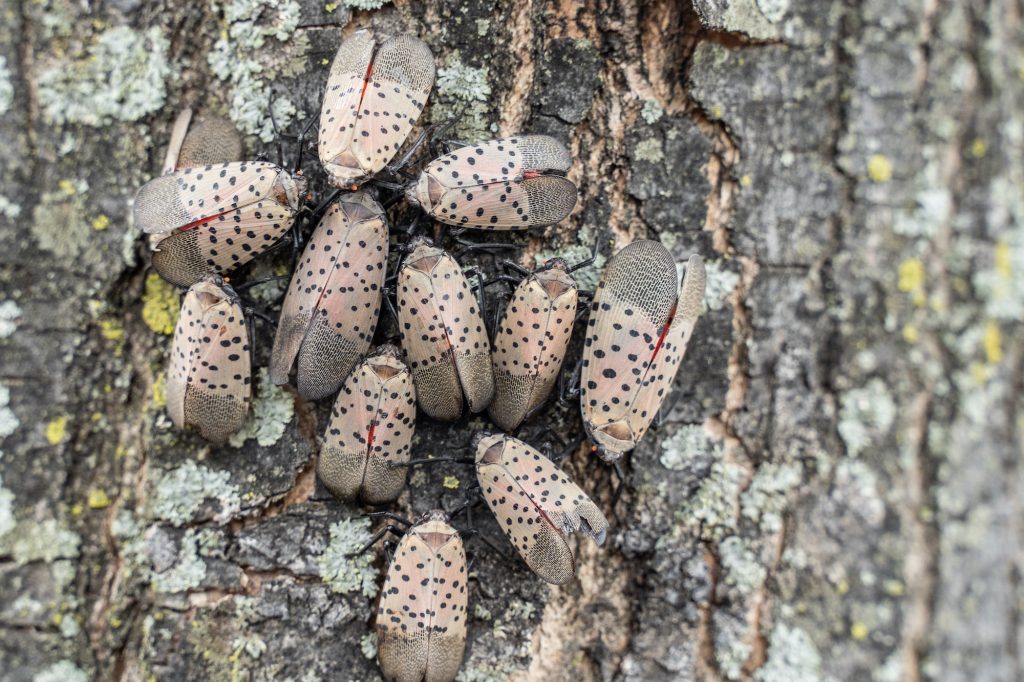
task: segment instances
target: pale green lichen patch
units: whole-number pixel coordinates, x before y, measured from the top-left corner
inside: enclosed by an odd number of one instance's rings
[[[165,473],[156,484],[151,500],[150,512],[153,517],[167,521],[178,527],[193,520],[208,499],[219,502],[220,510],[214,519],[219,522],[223,522],[231,518],[241,507],[241,500],[237,486],[229,482],[230,476],[228,472],[212,470],[191,460],[187,461],[177,468]]]
[[[705,261],[706,281],[705,304],[709,310],[720,310],[727,302],[729,297],[735,290],[740,280],[739,273],[726,268],[724,262],[720,260]]]
[[[872,379],[863,386],[847,391],[842,397],[838,429],[849,453],[854,456],[859,455],[875,439],[884,436],[892,426],[896,415],[896,406],[884,382],[879,379]]]
[[[21,207],[3,195],[0,195],[0,215],[9,220],[15,220],[21,213]]]
[[[173,72],[168,57],[169,41],[157,26],[141,32],[124,25],[105,30],[81,53],[48,65],[38,76],[38,94],[44,118],[51,124],[74,123],[101,127],[116,121],[135,121],[162,108],[166,97],[167,83]]]
[[[342,4],[357,10],[373,10],[378,9],[392,1],[390,0],[341,0]]]
[[[32,677],[33,682],[89,682],[89,676],[72,662],[68,660],[61,660],[38,672]]]
[[[802,483],[802,471],[798,464],[787,462],[785,463],[765,463],[759,466],[750,484],[741,499],[741,512],[744,517],[757,524],[766,532],[771,533],[782,531],[783,514],[787,508],[787,494]]]
[[[822,658],[810,637],[804,630],[780,622],[771,633],[767,660],[754,676],[757,682],[792,682],[796,680],[803,682],[831,682],[831,678],[824,675],[822,669]]]
[[[656,138],[647,138],[637,143],[634,151],[634,155],[637,160],[646,161],[652,163],[660,163],[664,158],[664,151],[662,141]]]
[[[744,471],[739,465],[727,462],[714,462],[708,475],[697,492],[687,503],[684,510],[679,514],[680,519],[707,540],[718,540],[735,532],[738,508],[738,501],[744,478]]]
[[[0,537],[0,555],[11,555],[19,565],[34,561],[52,562],[57,559],[64,558],[69,559],[78,557],[79,552],[80,538],[78,534],[65,527],[54,518],[41,521],[29,520],[18,521],[7,533]]]
[[[181,540],[177,558],[167,570],[153,575],[153,584],[158,591],[168,593],[184,592],[199,586],[205,578],[207,567],[199,555],[197,538],[195,529],[188,529]]]
[[[13,86],[11,82],[11,74],[7,64],[6,58],[0,54],[0,116],[9,111],[13,101]]]
[[[377,654],[377,637],[376,633],[371,631],[365,634],[360,641],[360,648],[365,658],[373,660]]]
[[[450,54],[444,66],[437,71],[436,90],[431,111],[431,120],[436,123],[447,121],[452,118],[456,118],[456,122],[450,133],[455,139],[469,143],[477,142],[491,136],[495,128],[488,119],[491,90],[488,80],[489,70],[486,66],[479,68],[463,64],[460,55],[457,51]]]
[[[662,452],[659,459],[662,465],[671,470],[682,470],[687,468],[690,461],[701,456],[710,456],[715,460],[721,460],[721,445],[712,443],[701,425],[682,425],[669,437],[663,440],[661,444]]]
[[[95,236],[87,217],[85,194],[89,185],[83,180],[65,180],[60,182],[57,188],[42,193],[34,209],[30,230],[42,249],[52,252],[58,257],[70,260],[82,258],[89,264],[99,264],[103,258],[102,252],[96,249],[94,244]]]
[[[664,109],[658,101],[653,99],[644,100],[641,110],[641,118],[649,125],[654,124],[664,116]]]
[[[9,406],[10,400],[10,392],[7,386],[0,384],[0,440],[14,433],[19,424],[19,420]]]
[[[308,47],[308,38],[291,39],[298,25],[301,8],[296,0],[232,0],[222,6],[227,27],[209,54],[208,62],[216,76],[230,86],[230,118],[243,134],[256,135],[266,143],[274,139],[273,123],[269,114],[272,101],[274,117],[280,127],[287,126],[296,116],[298,109],[283,92],[274,92],[272,85],[276,78],[295,72],[295,64]]]
[[[280,439],[294,415],[294,402],[292,396],[282,387],[273,384],[266,368],[260,368],[255,385],[255,397],[252,408],[242,429],[230,437],[229,442],[233,447],[239,448],[250,438],[255,439],[260,446],[271,446]]]
[[[330,542],[318,560],[318,572],[323,581],[330,586],[333,591],[346,594],[354,592],[359,592],[368,597],[375,595],[377,591],[376,579],[377,573],[372,564],[372,552],[365,552],[357,556],[348,556],[361,549],[370,538],[369,528],[371,523],[367,518],[345,519],[330,526]]]
[[[750,594],[763,585],[767,574],[763,564],[748,546],[745,540],[737,536],[731,536],[726,538],[718,544],[719,557],[722,563],[723,571],[723,577],[725,584],[734,587],[743,594]]]
[[[16,524],[14,513],[14,505],[15,499],[13,493],[9,490],[3,487],[2,477],[0,477],[0,539],[4,538],[9,532],[13,530]]]

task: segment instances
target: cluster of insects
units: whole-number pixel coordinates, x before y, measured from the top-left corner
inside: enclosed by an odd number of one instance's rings
[[[311,203],[304,175],[264,161],[242,161],[238,134],[217,118],[194,123],[186,111],[174,128],[163,174],[140,188],[135,201],[134,223],[149,236],[154,270],[186,292],[173,340],[167,382],[167,409],[173,423],[218,443],[242,427],[249,408],[253,366],[251,316],[226,276],[293,234],[298,252],[302,223],[316,226],[294,264],[277,325],[268,373],[274,384],[290,383],[307,401],[335,397],[318,458],[318,476],[335,497],[377,505],[394,502],[405,487],[418,413],[447,422],[483,410],[503,432],[513,431],[543,407],[560,379],[573,328],[588,313],[569,264],[557,258],[514,278],[516,286],[492,334],[485,323],[481,280],[474,287],[453,255],[423,236],[406,235],[393,275],[388,275],[392,235],[385,206],[404,199],[424,217],[459,229],[520,230],[557,224],[575,208],[578,190],[566,176],[573,160],[564,145],[545,135],[523,135],[450,149],[411,174],[406,167],[418,144],[396,162],[425,105],[436,75],[433,57],[423,41],[404,35],[382,40],[363,29],[343,41],[331,66],[319,121],[318,157],[333,189],[318,206]],[[629,244],[610,259],[590,305],[583,356],[569,380],[578,384],[584,427],[601,459],[613,463],[639,443],[667,396],[704,302],[704,268],[699,255],[689,258],[681,284],[674,258],[660,242],[641,240]],[[450,515],[440,510],[384,528],[400,535],[379,600],[376,618],[379,663],[386,678],[399,680],[451,680],[456,675],[464,654],[468,597],[466,552]],[[599,507],[547,456],[520,439],[500,432],[476,434],[471,445],[480,494],[522,559],[542,580],[563,585],[575,576],[575,555],[569,536],[578,532],[603,543],[609,523]],[[401,340],[371,348],[384,307],[392,309]]]

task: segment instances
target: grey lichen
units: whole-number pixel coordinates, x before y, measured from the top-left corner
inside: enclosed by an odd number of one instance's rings
[[[12,221],[19,217],[21,213],[21,206],[15,203],[8,198],[0,194],[0,216]]]
[[[139,32],[127,26],[118,26],[104,31],[80,54],[51,64],[40,73],[38,80],[38,95],[44,118],[51,124],[75,123],[92,126],[102,126],[117,121],[135,121],[161,108],[165,102],[168,82],[174,72],[168,60],[169,41],[158,26]]]
[[[718,546],[719,554],[724,572],[723,577],[725,584],[734,587],[743,594],[749,594],[763,585],[767,574],[764,566],[750,549],[745,540],[738,536],[731,536],[724,539]]]
[[[363,654],[366,658],[371,660],[375,658],[377,654],[377,637],[376,633],[371,631],[365,634],[360,640],[360,647]]]
[[[664,160],[664,151],[662,141],[656,138],[647,138],[637,143],[634,154],[636,159],[653,163],[659,163]]]
[[[164,474],[157,483],[152,497],[150,512],[156,518],[164,520],[176,526],[180,526],[194,519],[206,500],[216,500],[220,506],[220,511],[214,518],[221,523],[229,519],[241,508],[241,500],[237,486],[229,482],[230,478],[229,472],[212,470],[191,460],[187,460],[183,465]]]
[[[688,501],[685,509],[681,512],[680,517],[706,540],[718,540],[734,532],[736,528],[737,504],[744,477],[744,471],[739,465],[728,462],[715,462],[712,466],[709,474],[693,498]]]
[[[184,592],[198,587],[206,576],[207,566],[199,555],[198,540],[195,529],[188,529],[181,540],[177,558],[167,570],[153,574],[153,584],[158,591],[166,593]]]
[[[34,561],[52,562],[58,558],[70,559],[78,557],[81,539],[78,534],[67,528],[56,519],[50,518],[42,521],[28,520],[17,522],[4,535],[0,536],[0,554],[11,555],[19,565]]]
[[[843,395],[838,430],[847,447],[848,452],[855,456],[862,452],[873,440],[886,434],[894,422],[896,414],[896,406],[884,382],[879,379],[872,379],[863,386],[852,389]]]
[[[0,439],[5,438],[13,433],[19,425],[19,421],[13,411],[9,408],[10,400],[10,389],[6,386],[0,383]]]
[[[356,556],[349,556],[360,549],[370,538],[369,528],[370,522],[368,518],[345,519],[332,525],[330,529],[330,542],[318,560],[318,572],[324,582],[330,586],[333,591],[346,594],[358,591],[368,597],[373,596],[377,591],[376,579],[377,573],[372,564],[372,552],[365,552]]]
[[[32,677],[33,682],[89,682],[89,676],[72,662],[68,660],[61,660],[38,672]]]
[[[664,109],[658,101],[653,99],[644,100],[641,111],[641,118],[649,125],[654,124],[664,116]]]
[[[744,517],[757,524],[766,532],[777,532],[782,529],[783,515],[787,506],[787,494],[802,483],[802,472],[800,466],[794,463],[785,463],[766,463],[759,466],[750,484],[741,499],[741,512]]]
[[[3,480],[0,476],[0,542],[15,527],[16,523],[14,515],[14,503],[15,499],[13,493],[9,490],[3,487]]]
[[[342,0],[342,4],[356,10],[373,10],[378,9],[392,1],[390,0]]]
[[[16,321],[21,317],[22,311],[15,301],[7,300],[0,303],[0,338],[6,338],[12,335],[17,327]]]
[[[3,55],[0,55],[0,116],[9,111],[13,100],[13,86],[11,82],[11,76],[6,59]]]
[[[488,80],[489,70],[486,66],[478,68],[464,64],[458,51],[454,51],[447,59],[445,65],[437,71],[436,89],[431,112],[431,121],[436,122],[443,122],[455,117],[457,120],[450,134],[457,139],[469,143],[477,142],[490,136],[494,130],[488,118],[491,90]]]
[[[85,196],[89,188],[88,183],[83,179],[73,180],[65,179],[58,182],[57,188],[43,192],[33,210],[30,232],[35,237],[40,248],[51,252],[61,258],[76,259],[80,256],[88,263],[98,263],[102,257],[102,251],[94,248],[95,236],[87,218],[87,210]]]
[[[705,262],[706,274],[706,283],[705,304],[709,310],[720,310],[727,302],[729,297],[735,290],[740,280],[740,274],[723,266],[724,262],[720,260],[713,260]]]
[[[757,672],[754,679],[758,682],[792,682],[796,680],[803,682],[830,682],[831,678],[825,676],[822,671],[822,661],[821,656],[810,637],[804,630],[781,623],[771,632],[768,656],[764,664]]]
[[[241,429],[230,437],[229,442],[233,447],[239,448],[249,439],[255,439],[260,446],[271,446],[280,439],[294,415],[294,402],[292,396],[283,388],[272,383],[266,368],[260,368],[255,385],[255,398],[246,422]]]

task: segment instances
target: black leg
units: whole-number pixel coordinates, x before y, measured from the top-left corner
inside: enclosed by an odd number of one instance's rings
[[[363,516],[371,518],[385,518],[409,526],[413,525],[413,522],[393,512],[387,511],[366,512]]]
[[[561,452],[551,458],[552,462],[558,465],[560,465],[563,460],[577,451],[584,441],[585,439],[584,434],[578,434],[568,446],[564,448]]]
[[[311,116],[308,122],[300,132],[297,139],[297,147],[296,162],[293,168],[296,172],[300,170],[305,146],[305,137],[312,126],[318,120],[318,116]]]
[[[370,540],[362,547],[356,551],[345,555],[350,558],[363,554],[388,533],[390,532],[400,536],[404,534],[405,530],[393,525],[389,524],[372,536]]]

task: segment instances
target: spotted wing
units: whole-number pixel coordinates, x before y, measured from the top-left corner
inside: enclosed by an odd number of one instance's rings
[[[654,417],[649,404],[639,405],[639,412],[634,416],[632,411],[635,398],[655,357],[663,343],[663,336],[676,304],[678,293],[675,262],[668,250],[658,242],[640,239],[623,248],[609,263],[593,300],[585,345],[581,378],[581,404],[584,422],[590,434],[599,444],[618,454],[633,449],[639,436],[631,431],[630,423]]]
[[[176,164],[177,169],[206,167],[212,165],[219,165],[237,161],[242,158],[242,140],[237,130],[230,121],[217,117],[204,117],[197,121],[193,121],[182,143]]]
[[[455,420],[461,415],[463,396],[458,372],[444,323],[441,318],[433,280],[430,273],[416,268],[411,262],[401,268],[398,285],[398,312],[403,346],[415,384],[420,408],[429,416],[443,420]]]
[[[468,596],[466,582],[468,577],[464,549],[459,535],[453,534],[438,547],[418,533],[409,531],[400,541],[385,581],[377,612],[378,658],[386,679],[400,680],[451,680],[455,678],[462,660],[465,645]]]
[[[628,421],[636,442],[642,438],[669,393],[698,318],[702,312],[706,277],[703,262],[699,255],[692,255],[688,262],[684,279],[679,291],[678,302],[671,322],[662,340],[660,347],[644,373],[642,382],[636,390],[629,405]]]
[[[334,393],[369,347],[378,321],[388,250],[387,230],[381,213],[372,216],[350,215],[345,204],[337,203],[325,216],[306,248],[294,274],[283,306],[272,358],[271,377],[277,383],[286,383],[293,361],[298,358],[297,382],[299,392],[305,399],[319,399]]]
[[[321,162],[330,174],[336,166],[356,166],[357,162],[351,151],[353,137],[366,84],[366,78],[372,63],[375,43],[371,33],[365,30],[359,30],[343,41],[332,63],[321,111],[318,149]]]
[[[199,298],[194,292],[189,291],[184,298],[172,342],[166,377],[166,409],[173,423],[180,429],[185,429],[185,414],[184,407],[188,381],[198,348],[203,335],[203,307]]]
[[[540,577],[551,584],[565,584],[575,576],[575,558],[564,534],[546,518],[544,513],[531,498],[527,491],[531,487],[529,482],[517,481],[498,455],[492,462],[488,456],[477,464],[477,474],[483,495],[499,525],[525,562]],[[501,448],[504,442],[500,440],[492,447]]]
[[[168,145],[163,166],[163,173],[166,175],[174,172],[178,166],[178,162],[180,155],[180,151],[188,131],[192,117],[192,110],[189,108],[184,108],[179,114],[174,123]]]
[[[543,404],[554,385],[568,346],[575,317],[578,296],[576,288],[564,290],[554,300],[535,277],[529,277],[518,286],[508,304],[494,342],[492,357],[495,385],[495,397],[489,409],[491,419],[505,430],[514,429],[534,410]]]
[[[288,231],[294,219],[294,210],[270,198],[233,209],[187,229],[177,231],[157,241],[152,258],[154,269],[168,281],[179,286],[189,286],[207,274],[227,274],[269,249]]]
[[[487,408],[494,396],[494,381],[490,353],[490,344],[480,311],[478,301],[459,265],[450,255],[444,254],[432,273],[438,309],[451,348],[462,389],[472,412],[479,412]]]
[[[186,169],[153,179],[140,188],[134,201],[134,222],[139,229],[150,234],[166,233],[180,229],[188,229],[262,201],[279,202],[273,197],[275,184],[283,170],[274,164],[262,162],[234,162]]]
[[[432,54],[424,42],[411,36],[401,35],[385,41],[375,54],[359,110],[353,142],[353,151],[361,168],[368,174],[379,172],[396,154],[410,133],[423,109],[435,79],[435,66]]]
[[[450,224],[489,229],[521,229],[553,224],[565,218],[573,209],[577,200],[577,189],[573,183],[560,175],[544,175],[548,172],[566,173],[571,166],[571,156],[562,144],[550,137],[541,135],[530,135],[517,138],[507,138],[464,147],[431,163],[425,171],[437,185],[430,203],[432,217]]]

